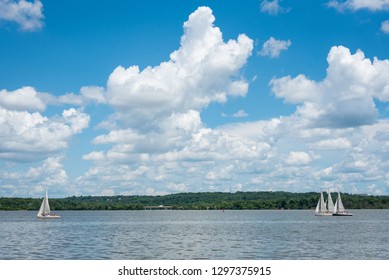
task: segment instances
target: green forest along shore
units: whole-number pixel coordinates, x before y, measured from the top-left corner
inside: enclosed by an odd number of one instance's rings
[[[239,210],[248,209],[252,210],[257,209],[314,209],[321,194],[315,192],[303,193],[277,192],[238,192],[234,193],[214,192],[201,192],[199,193],[182,193],[159,196],[87,196],[60,198],[50,198],[50,206],[52,210],[134,210],[155,209],[163,209],[162,205],[174,210],[189,210],[224,209]],[[362,195],[342,193],[342,199],[346,209],[389,209],[389,196],[378,196]],[[0,210],[38,210],[41,203],[41,198],[16,198],[2,197],[0,200]],[[336,194],[332,194],[334,201],[336,198]]]

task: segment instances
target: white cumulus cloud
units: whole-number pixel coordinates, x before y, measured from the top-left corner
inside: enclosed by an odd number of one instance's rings
[[[96,150],[83,156],[83,159],[92,161],[95,166],[81,178],[79,182],[89,182],[104,175],[103,184],[128,176],[132,180],[136,174],[132,171],[142,165],[147,165],[149,169],[141,181],[145,180],[144,186],[148,186],[148,180],[154,181],[168,191],[182,185],[168,185],[166,180],[190,169],[192,181],[194,163],[206,163],[218,159],[230,159],[236,157],[256,156],[257,152],[254,147],[242,145],[246,140],[241,140],[222,132],[206,128],[202,122],[200,112],[212,102],[224,102],[231,97],[244,96],[248,89],[248,83],[242,76],[241,71],[253,49],[253,40],[242,34],[235,40],[224,41],[220,29],[214,25],[215,18],[210,7],[201,7],[192,13],[184,24],[184,33],[181,38],[180,47],[170,54],[170,60],[153,67],[147,67],[141,71],[137,65],[126,68],[119,66],[110,75],[107,84],[107,101],[115,110],[115,117],[119,125],[111,127],[106,134],[98,135],[92,142],[97,145],[111,145],[105,150]],[[190,162],[192,163],[190,168],[175,172],[180,167],[170,168],[170,165],[186,166]],[[120,169],[124,174],[118,175],[118,170],[110,167],[117,165],[128,165]],[[131,184],[134,191],[139,187],[135,184]],[[201,164],[202,176],[206,176]],[[190,186],[190,182],[186,181],[184,186]],[[92,171],[99,167],[98,174]],[[162,165],[166,168],[156,168]],[[239,115],[245,114],[242,110]],[[112,177],[108,174],[117,174]]]
[[[279,57],[282,51],[286,51],[291,45],[291,41],[289,40],[283,41],[285,40],[278,40],[272,37],[270,37],[263,45],[261,51],[257,53],[261,56],[268,56],[272,58],[274,58]]]
[[[41,1],[37,0],[31,2],[23,0],[18,1],[8,0],[0,0],[0,20],[15,22],[20,26],[21,30],[28,31],[34,31],[42,28],[44,15],[43,14],[43,5]]]
[[[145,130],[146,124],[154,127],[159,124],[152,124],[156,120],[170,116],[172,112],[184,113],[189,110],[200,110],[205,107],[211,102],[225,102],[229,96],[244,96],[248,89],[248,84],[240,75],[240,70],[245,64],[253,49],[253,41],[244,34],[238,36],[237,40],[223,41],[222,34],[219,28],[214,26],[215,19],[210,8],[206,7],[200,7],[190,15],[188,21],[184,23],[184,34],[181,38],[180,48],[170,54],[170,60],[154,67],[147,67],[141,71],[137,65],[126,68],[119,66],[113,71],[109,77],[107,89],[108,95],[108,101],[116,110],[122,121],[133,127],[141,127]]]
[[[389,101],[389,60],[380,60],[374,57],[373,61],[366,58],[360,49],[355,54],[351,54],[349,49],[339,45],[339,47],[332,47],[328,55],[327,60],[329,65],[327,69],[327,75],[324,80],[318,82],[310,80],[303,75],[298,75],[295,79],[288,76],[272,80],[270,83],[273,91],[277,97],[284,98],[286,102],[300,104],[295,114],[316,127],[352,127],[375,123],[378,117],[378,111],[374,102],[374,97],[384,102]]]
[[[33,87],[23,87],[13,91],[8,91],[4,89],[0,91],[0,107],[2,107],[10,110],[27,111],[43,111],[46,109],[46,105],[41,96],[45,93],[40,93],[36,91]]]
[[[62,116],[50,118],[43,116],[38,112],[30,113],[26,111],[14,111],[5,109],[0,107],[0,129],[1,133],[0,150],[0,158],[5,159],[27,161],[32,161],[39,160],[46,157],[67,147],[68,143],[72,136],[79,133],[89,125],[90,116],[73,108],[63,111]]]

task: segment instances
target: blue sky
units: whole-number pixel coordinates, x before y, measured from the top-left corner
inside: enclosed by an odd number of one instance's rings
[[[318,191],[322,188],[347,192],[384,195],[389,195],[389,23],[389,0],[305,1],[178,1],[22,1],[0,0],[0,196],[40,197],[47,186],[52,197],[63,197],[75,195],[121,195],[143,194],[154,195],[181,192],[279,190],[297,192]]]

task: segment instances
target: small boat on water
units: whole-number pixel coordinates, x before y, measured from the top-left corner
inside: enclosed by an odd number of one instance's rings
[[[327,202],[325,202],[322,190],[321,192],[320,198],[319,200],[315,210],[315,216],[331,216],[333,215],[334,205],[331,196],[330,191],[328,191],[328,197]]]
[[[336,216],[353,216],[353,214],[351,213],[346,211],[344,207],[341,198],[339,190],[338,192],[338,198],[336,200],[334,207],[333,214],[331,215]]]
[[[44,198],[43,199],[42,203],[38,212],[37,217],[41,219],[57,219],[61,217],[55,214],[51,214],[48,198],[48,192],[46,188],[46,193]]]

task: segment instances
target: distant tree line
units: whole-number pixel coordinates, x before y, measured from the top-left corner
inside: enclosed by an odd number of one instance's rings
[[[158,205],[172,206],[172,209],[193,210],[218,209],[229,209],[233,210],[256,209],[315,209],[320,194],[315,192],[303,193],[277,192],[238,192],[234,193],[214,192],[202,192],[200,193],[182,193],[159,196],[82,196],[78,197],[74,196],[65,198],[50,199],[50,206],[52,210],[142,210],[147,206],[160,206]],[[342,193],[342,200],[346,209],[389,209],[389,196],[371,196]],[[0,210],[38,210],[42,199],[30,198],[8,198],[4,197],[0,199]],[[336,194],[332,194],[333,201],[336,199]]]

